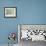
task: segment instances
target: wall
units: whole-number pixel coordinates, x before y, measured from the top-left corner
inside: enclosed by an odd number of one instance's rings
[[[36,30],[43,30],[44,31],[45,30],[46,32],[46,25],[22,25],[20,26],[21,30],[28,30],[26,29],[34,31],[33,30],[35,31]]]
[[[17,28],[17,24],[46,24],[46,0],[0,0],[0,44],[4,44],[9,42],[8,41],[7,37],[10,31],[11,32],[16,32],[17,33],[18,32]],[[4,7],[17,7],[17,18],[4,18]],[[16,42],[17,44],[17,39]]]
[[[22,0],[24,1],[20,1],[22,2],[21,7],[21,14],[20,23],[23,24],[23,23],[26,24],[46,24],[46,0]]]

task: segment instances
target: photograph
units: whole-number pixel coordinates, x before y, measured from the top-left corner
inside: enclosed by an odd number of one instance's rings
[[[4,10],[4,17],[7,18],[16,18],[16,7],[5,7]]]

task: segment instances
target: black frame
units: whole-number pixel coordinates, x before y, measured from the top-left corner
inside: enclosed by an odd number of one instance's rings
[[[4,7],[4,18],[16,18],[17,16],[17,8],[15,7]],[[5,14],[5,8],[16,8],[16,16],[14,17],[6,17]]]

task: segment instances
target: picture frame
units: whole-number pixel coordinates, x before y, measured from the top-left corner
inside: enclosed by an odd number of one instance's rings
[[[15,7],[4,7],[4,18],[16,18],[17,16],[17,8]]]

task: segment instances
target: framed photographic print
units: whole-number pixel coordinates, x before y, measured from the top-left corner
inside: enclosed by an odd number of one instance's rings
[[[16,9],[17,11],[16,7],[5,7],[4,10],[4,18],[16,18]]]

